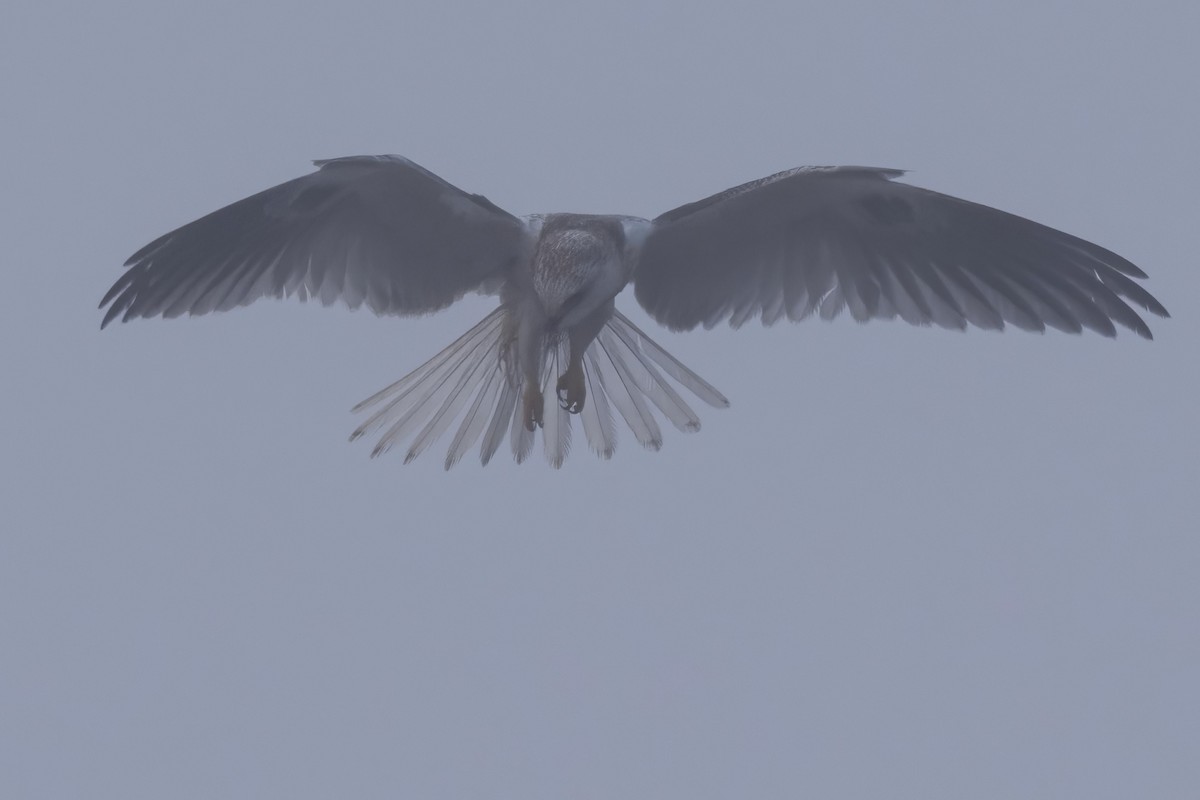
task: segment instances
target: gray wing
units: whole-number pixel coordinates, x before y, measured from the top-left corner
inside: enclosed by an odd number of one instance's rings
[[[735,327],[758,315],[767,325],[785,316],[796,321],[815,313],[828,320],[847,308],[856,320],[899,317],[913,324],[1001,329],[1005,323],[1040,332],[1048,326],[1076,333],[1085,327],[1113,337],[1115,322],[1151,339],[1150,330],[1131,304],[1166,318],[1167,310],[1133,279],[1147,276],[1129,261],[1101,247],[1037,223],[992,208],[893,181],[902,171],[856,167],[793,169],[670,211],[655,219],[643,245],[634,277],[636,298],[657,321],[673,329],[709,328],[728,318]]]
[[[400,156],[356,156],[315,162],[319,170],[234,203],[160,237],[129,257],[127,270],[102,299],[100,308],[110,304],[101,327],[116,319],[205,313],[245,305],[263,296],[316,298],[327,305],[339,298],[352,308],[365,304],[379,314],[414,314],[441,309],[472,290],[502,277],[506,268],[522,252],[526,235],[524,223],[480,196],[468,194]]]

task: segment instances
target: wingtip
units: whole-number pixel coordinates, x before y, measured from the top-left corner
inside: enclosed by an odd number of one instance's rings
[[[100,326],[101,330],[107,327],[116,317],[120,315],[121,311],[120,305],[115,303],[109,307],[103,318]],[[103,304],[99,307],[104,308]]]
[[[102,319],[100,326],[101,330],[105,329],[111,320],[110,315],[106,312]],[[104,310],[109,300],[106,296],[97,306],[97,310]]]
[[[1136,305],[1160,318],[1170,319],[1171,315],[1165,307],[1155,298],[1147,292],[1143,290],[1135,297],[1129,297],[1129,294],[1124,295]]]

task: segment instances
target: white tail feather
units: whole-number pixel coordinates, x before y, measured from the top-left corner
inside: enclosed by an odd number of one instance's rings
[[[643,388],[635,381],[615,339],[606,326],[597,337],[592,346],[601,348],[598,358],[602,388],[607,394],[633,432],[636,440],[644,447],[654,450],[660,449],[662,444],[661,431],[653,415],[646,406],[643,397]]]
[[[485,466],[499,449],[509,422],[514,415],[517,404],[518,390],[514,382],[506,380],[501,377],[502,387],[500,397],[498,401],[481,448],[481,463]]]
[[[464,419],[448,451],[444,465],[447,470],[459,461],[474,444],[481,434],[488,419],[487,415],[496,406],[496,395],[500,388],[499,371],[494,369],[488,374],[485,383]]]
[[[544,423],[542,432],[545,456],[550,464],[557,468],[561,467],[569,451],[571,436],[570,415],[557,401],[557,377],[565,371],[569,356],[566,337],[558,337],[558,341],[552,344],[546,359],[546,367],[543,371],[542,384],[544,403]]]
[[[616,443],[616,431],[611,409],[606,396],[599,382],[599,367],[596,361],[596,348],[592,347],[585,353],[584,364],[585,383],[587,394],[587,399],[581,412],[582,423],[589,446],[596,454],[605,459],[609,459],[615,451]]]
[[[526,429],[522,411],[522,380],[516,364],[512,330],[503,307],[496,310],[420,367],[356,406],[354,411],[375,410],[351,435],[352,441],[371,431],[384,430],[371,455],[379,455],[412,435],[405,464],[421,454],[463,416],[445,457],[445,469],[451,468],[479,441],[481,462],[486,465],[507,437],[515,460],[520,463],[531,454],[536,434]],[[728,399],[655,343],[623,315],[615,312],[585,353],[583,365],[587,395],[580,417],[589,449],[606,459],[616,450],[615,409],[641,445],[656,450],[662,445],[662,433],[652,407],[682,431],[699,430],[700,420],[667,377],[713,407],[728,407]],[[556,395],[557,378],[565,372],[569,356],[566,336],[547,337],[539,376],[543,397],[543,448],[547,459],[555,468],[562,466],[571,448],[571,415],[560,406]]]

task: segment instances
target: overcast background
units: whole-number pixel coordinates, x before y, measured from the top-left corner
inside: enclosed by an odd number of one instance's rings
[[[1195,797],[1200,789],[1200,463],[1196,235],[1198,220],[1197,4],[1179,3],[759,3],[349,3],[299,7],[289,3],[7,3],[0,13],[0,203],[5,281],[0,319],[0,796],[15,798],[410,797],[414,798]],[[172,227],[306,171],[312,157],[397,152],[517,214],[562,210],[654,215],[724,188],[798,164],[852,163],[912,169],[911,182],[1016,212],[1096,241],[1138,262],[1174,319],[1150,319],[1157,339],[948,331],[845,320],[674,335],[655,327],[626,293],[618,306],[733,401],[692,436],[669,429],[662,452],[643,452],[626,432],[609,463],[578,445],[562,471],[500,457],[442,472],[443,443],[410,466],[348,443],[352,405],[428,358],[492,308],[480,297],[423,320],[273,301],[215,316],[100,327],[96,304],[133,250]]]

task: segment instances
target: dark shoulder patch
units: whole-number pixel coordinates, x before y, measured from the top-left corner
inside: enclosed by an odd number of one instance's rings
[[[813,168],[801,167],[777,173],[767,177],[747,182],[696,201],[684,205],[664,213],[655,218],[654,222],[659,223],[673,222],[691,215],[722,202],[760,187],[799,173],[808,171]]]
[[[501,208],[484,196],[480,194],[468,194],[464,193],[472,202],[490,212],[499,214],[504,216],[513,217],[510,213]]]
[[[294,213],[303,214],[310,214],[320,210],[332,196],[338,193],[339,187],[326,183],[319,183],[304,188],[293,196],[288,204],[288,210]]]
[[[912,206],[903,198],[879,194],[866,195],[856,201],[868,220],[876,225],[899,225],[910,224],[915,221],[915,212]]]
[[[903,175],[905,171],[896,169],[854,166],[803,166],[779,172],[769,176],[742,184],[694,202],[684,205],[660,215],[653,220],[658,224],[674,222],[739,196],[770,185],[794,178],[822,180],[839,180],[845,178],[863,178],[886,181]]]

